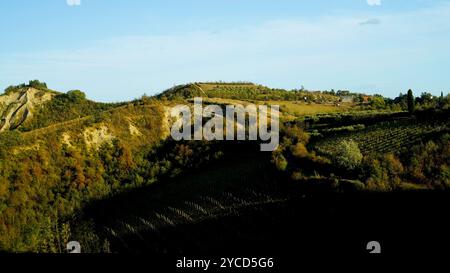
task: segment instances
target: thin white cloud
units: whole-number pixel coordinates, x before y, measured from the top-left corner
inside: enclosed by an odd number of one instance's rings
[[[367,4],[370,6],[380,6],[382,4],[381,0],[367,0]]]
[[[81,0],[66,0],[67,5],[72,6],[80,6],[81,4]]]
[[[366,25],[379,25],[381,22],[381,20],[376,18],[373,18],[366,20],[359,23],[359,25],[363,26]]]

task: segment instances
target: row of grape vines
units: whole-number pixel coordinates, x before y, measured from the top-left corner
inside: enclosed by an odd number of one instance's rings
[[[339,143],[345,140],[352,140],[358,143],[360,149],[363,154],[378,153],[395,152],[399,151],[402,147],[407,147],[425,138],[434,134],[449,130],[450,126],[450,121],[444,121],[422,122],[415,120],[409,120],[405,121],[396,121],[384,122],[368,127],[364,130],[356,132],[351,132],[342,134],[338,134],[324,138],[316,143],[314,147],[319,153],[333,155]]]
[[[123,242],[124,237],[132,236],[139,240],[145,241],[142,234],[150,232],[157,234],[160,230],[169,227],[175,227],[179,225],[196,223],[210,219],[218,218],[230,215],[239,215],[239,211],[246,208],[258,207],[264,205],[281,203],[287,201],[286,197],[274,196],[248,189],[243,192],[239,193],[224,192],[219,195],[209,196],[201,196],[196,200],[190,200],[172,207],[168,207],[158,211],[149,211],[147,215],[140,215],[118,221],[111,226],[105,227],[106,232],[110,238],[119,242]]]

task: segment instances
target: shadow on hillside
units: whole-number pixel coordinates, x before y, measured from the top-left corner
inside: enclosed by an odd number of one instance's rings
[[[295,198],[282,203],[269,204],[246,208],[225,216],[212,218],[196,223],[167,227],[158,231],[144,230],[138,234],[129,233],[116,240],[111,241],[114,251],[129,253],[143,253],[189,255],[253,255],[274,256],[306,253],[311,254],[324,255],[361,254],[366,253],[366,244],[370,241],[379,241],[384,247],[383,252],[390,254],[429,254],[438,252],[450,242],[448,232],[450,226],[446,219],[449,197],[449,193],[400,193],[360,194],[347,195],[331,194],[309,198]]]
[[[195,198],[208,195],[217,195],[227,192],[249,191],[254,190],[269,192],[275,192],[283,190],[281,185],[274,180],[274,175],[270,161],[270,154],[266,153],[254,153],[250,148],[242,146],[242,150],[234,153],[232,157],[226,156],[224,160],[206,164],[199,169],[188,170],[180,176],[173,178],[166,178],[152,185],[132,190],[128,192],[115,196],[110,199],[93,202],[86,208],[87,215],[95,215],[100,222],[112,220],[108,216],[120,217],[141,211],[151,210],[162,208]]]
[[[211,164],[198,171],[194,170],[181,177],[119,195],[111,199],[93,202],[85,209],[85,217],[94,220],[98,233],[109,240],[112,252],[188,255],[249,255],[278,256],[283,254],[294,255],[298,253],[335,255],[367,253],[366,244],[373,240],[381,242],[385,253],[416,253],[439,251],[434,247],[439,244],[443,246],[450,242],[448,232],[450,226],[446,220],[447,210],[450,206],[450,193],[429,191],[423,192],[380,193],[357,192],[338,194],[325,187],[302,186],[286,183],[285,179],[273,171],[270,161],[270,155],[252,152],[245,149],[222,161]],[[105,230],[114,230],[115,236]]]

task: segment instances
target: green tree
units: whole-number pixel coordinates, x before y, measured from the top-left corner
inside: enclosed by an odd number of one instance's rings
[[[4,94],[7,95],[8,95],[15,92],[19,91],[21,89],[17,86],[11,86],[7,87],[4,91]]]
[[[352,170],[358,167],[362,163],[363,156],[356,142],[352,140],[344,140],[337,145],[335,154],[334,159],[335,164],[340,167],[345,169]]]
[[[371,100],[371,106],[376,109],[384,109],[386,107],[386,103],[384,99],[381,95],[375,95]]]
[[[398,105],[399,105],[402,110],[407,110],[408,108],[407,96],[405,93],[405,95],[401,93],[400,92],[399,96],[394,99],[394,103]]]
[[[66,94],[70,101],[75,102],[79,102],[85,100],[86,100],[86,94],[83,92],[79,90],[74,90],[67,92],[67,94]]]
[[[410,114],[414,113],[415,109],[415,99],[413,93],[411,89],[408,90],[407,99],[408,107],[408,111]]]
[[[47,84],[45,82],[41,82],[38,80],[30,80],[28,86],[33,88],[40,89],[47,89]]]

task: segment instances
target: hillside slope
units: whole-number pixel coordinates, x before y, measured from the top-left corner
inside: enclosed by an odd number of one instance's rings
[[[337,96],[318,91],[292,90],[277,89],[251,83],[228,83],[219,82],[215,83],[194,83],[176,86],[167,90],[157,97],[159,98],[174,99],[187,99],[195,97],[202,97],[245,100],[256,100],[265,101],[274,100],[278,101],[282,100],[291,101],[300,101],[316,103],[334,103],[339,102],[340,98]]]
[[[147,153],[151,153],[168,136],[168,128],[164,106],[157,104],[147,104],[137,105],[131,104],[97,114],[56,124],[27,132],[22,132],[15,130],[0,133],[0,193],[0,250],[16,251],[54,252],[56,244],[50,240],[59,232],[47,223],[58,223],[59,219],[67,219],[89,201],[107,197],[112,194],[153,182],[153,177],[146,172],[155,173],[155,167],[144,161]]]
[[[188,227],[174,230],[209,230],[208,223],[224,227],[256,218],[260,224],[270,215],[278,215],[278,211],[289,212],[285,220],[290,220],[290,205],[285,202],[305,194],[304,190],[344,191],[375,190],[396,190],[407,186],[417,188],[448,187],[448,137],[411,148],[412,153],[401,153],[386,155],[381,149],[375,156],[356,149],[358,168],[351,170],[336,163],[350,160],[337,160],[317,153],[313,146],[323,138],[347,131],[353,139],[359,132],[388,119],[395,119],[406,113],[369,111],[360,113],[353,103],[343,107],[325,100],[339,97],[319,92],[277,90],[248,83],[199,83],[175,87],[158,96],[121,104],[107,104],[89,101],[83,92],[76,90],[64,94],[24,85],[2,96],[1,113],[5,115],[4,130],[0,135],[0,251],[19,252],[64,252],[66,242],[73,239],[81,242],[86,252],[96,252],[116,250],[143,250],[159,251],[159,232],[167,234],[172,239],[172,226]],[[281,119],[280,138],[280,149],[273,153],[261,154],[258,142],[234,141],[176,141],[169,137],[171,120],[169,113],[170,107],[179,104],[191,104],[195,96],[202,96],[205,104],[280,104],[281,117],[292,116],[290,120]],[[435,127],[436,114],[425,113],[425,123]],[[275,213],[266,214],[266,206],[278,202]],[[247,210],[261,210],[261,217],[251,213]],[[371,139],[380,139],[380,127]],[[311,129],[308,135],[302,128],[307,126]],[[361,142],[370,144],[370,140],[361,138]],[[448,114],[443,116],[448,123]],[[387,139],[394,139],[386,133]],[[237,212],[239,219],[233,217]]]
[[[22,89],[20,91],[14,92],[0,96],[0,133],[6,130],[15,129],[24,123],[30,121],[37,107],[51,100],[56,94],[36,89],[31,87]]]

